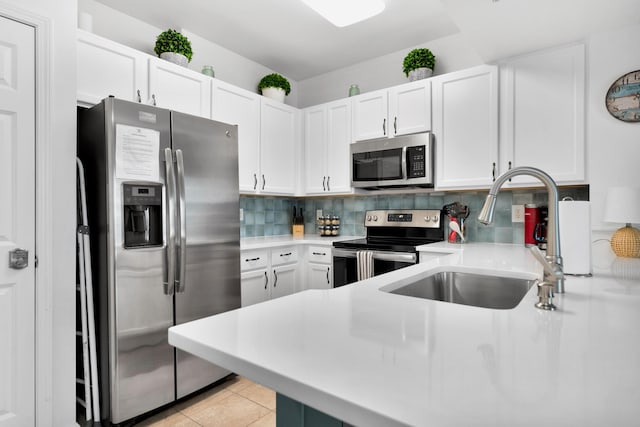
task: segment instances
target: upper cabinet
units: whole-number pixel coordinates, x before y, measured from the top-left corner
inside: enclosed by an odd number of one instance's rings
[[[349,150],[351,139],[351,103],[349,98],[313,107],[303,110],[304,116],[305,154],[305,194],[341,194],[353,192],[350,183]]]
[[[282,103],[261,96],[260,145],[260,176],[258,180],[259,191],[263,193],[280,194],[294,194],[297,190],[297,169],[299,165],[298,157],[299,125],[299,114],[297,109]]]
[[[77,97],[79,104],[92,105],[111,95],[121,99],[157,105],[157,106],[204,117],[210,117],[211,99],[211,78],[184,67],[179,66],[78,29],[77,82]]]
[[[149,97],[147,89],[148,56],[142,52],[132,49],[82,30],[78,30],[77,57],[77,99],[79,103],[86,105],[95,105],[105,98],[111,95],[121,99],[140,102],[145,102]]]
[[[238,125],[239,163],[239,180],[240,192],[258,192],[258,181],[260,177],[260,111],[261,97],[257,94],[237,87],[214,78],[212,89],[212,118],[218,121]]]
[[[498,173],[498,70],[496,66],[483,65],[466,70],[445,74],[431,79],[433,87],[433,131],[435,138],[436,164],[436,181],[435,185],[437,189],[482,188],[490,186]]]
[[[407,134],[427,131],[431,130],[431,85],[430,80],[421,80],[386,89],[367,93],[353,97],[353,141],[360,141],[377,138],[397,136]]]
[[[539,168],[550,174],[560,184],[584,183],[585,179],[584,93],[585,89],[585,52],[584,45],[574,45],[567,47],[545,51],[508,60],[501,65],[501,168],[503,172],[513,167],[522,166],[530,166]],[[536,179],[528,176],[513,177],[510,186],[540,184]]]
[[[189,114],[209,118],[211,105],[211,77],[201,74],[159,58],[149,57],[149,88],[148,92],[153,104],[163,108],[167,108]]]

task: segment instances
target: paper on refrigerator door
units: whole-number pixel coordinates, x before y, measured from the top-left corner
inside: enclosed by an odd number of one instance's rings
[[[123,179],[150,181],[159,181],[159,154],[160,132],[152,129],[116,124],[115,170],[116,178]]]

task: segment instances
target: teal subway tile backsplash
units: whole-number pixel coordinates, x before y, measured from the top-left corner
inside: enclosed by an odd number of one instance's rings
[[[292,233],[291,227],[293,207],[303,210],[306,234],[313,234],[317,232],[315,215],[317,210],[321,210],[326,215],[338,215],[341,219],[341,235],[365,235],[364,217],[366,210],[383,209],[440,209],[446,204],[456,202],[470,206],[470,215],[465,224],[468,241],[515,243],[523,243],[524,224],[511,222],[511,206],[532,203],[547,205],[547,192],[543,189],[502,191],[498,195],[493,224],[486,226],[475,220],[487,194],[486,190],[459,192],[441,192],[391,195],[361,195],[337,197],[310,197],[298,198],[254,196],[240,196],[240,206],[244,211],[244,217],[241,223],[241,237],[284,235]],[[570,197],[574,200],[589,200],[589,186],[559,188],[560,198]]]

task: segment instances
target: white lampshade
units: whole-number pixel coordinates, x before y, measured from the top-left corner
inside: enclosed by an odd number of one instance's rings
[[[301,0],[307,5],[333,24],[338,27],[344,27],[369,18],[380,13],[385,9],[385,3],[381,0]]]
[[[620,223],[625,224],[627,223],[640,224],[640,187],[610,187],[607,192],[604,216],[604,221],[614,223]]]

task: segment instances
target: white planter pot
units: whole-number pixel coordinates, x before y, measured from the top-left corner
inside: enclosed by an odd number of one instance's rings
[[[160,54],[160,58],[179,65],[185,67],[187,67],[188,63],[189,62],[187,57],[181,54],[172,52],[164,52]]]
[[[269,87],[261,89],[262,95],[268,98],[284,103],[285,97],[285,90],[281,88]]]
[[[410,81],[414,81],[430,77],[433,73],[433,69],[422,67],[424,68],[419,68],[409,71],[409,73],[408,77]]]

